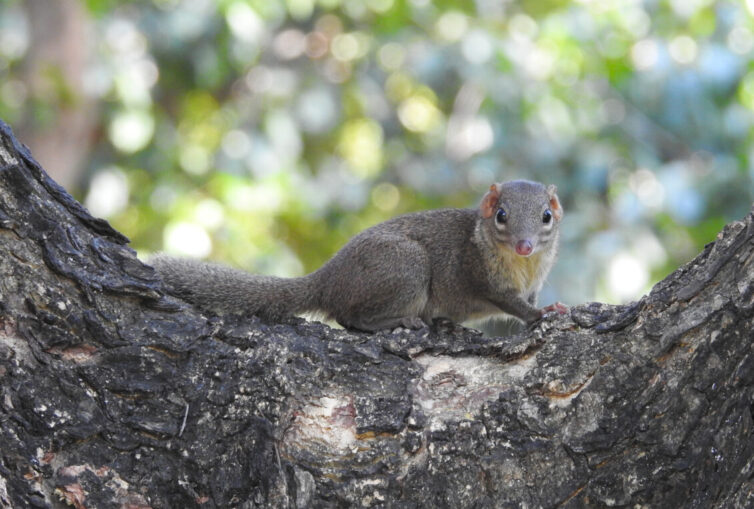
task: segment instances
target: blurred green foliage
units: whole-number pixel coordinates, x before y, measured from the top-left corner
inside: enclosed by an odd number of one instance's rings
[[[523,177],[557,184],[566,211],[561,257],[541,300],[575,303],[590,299],[618,301],[637,297],[655,281],[697,253],[729,221],[742,216],[751,208],[754,155],[751,150],[754,100],[754,20],[754,3],[702,0],[546,0],[503,1],[493,0],[156,0],[125,3],[107,0],[86,0],[94,34],[86,90],[71,90],[61,82],[52,96],[34,97],[19,76],[30,42],[20,0],[0,5],[0,117],[12,124],[28,112],[39,125],[54,123],[59,108],[76,104],[79,94],[94,95],[99,103],[98,134],[78,195],[94,213],[108,218],[141,253],[163,250],[222,260],[252,271],[294,275],[314,270],[357,231],[402,212],[447,206],[474,206],[491,182]]]

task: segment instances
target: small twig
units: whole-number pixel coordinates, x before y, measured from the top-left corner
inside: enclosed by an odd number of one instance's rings
[[[187,402],[184,415],[181,427],[178,436],[181,437],[186,425],[189,408],[189,404]]]

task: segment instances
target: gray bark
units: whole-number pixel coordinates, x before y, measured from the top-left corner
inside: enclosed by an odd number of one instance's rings
[[[4,123],[0,128],[0,505],[15,507],[194,507],[721,507],[754,506],[753,356],[754,254],[752,215],[728,225],[698,257],[669,276],[640,301],[626,307],[589,303],[515,336],[491,338],[446,322],[429,329],[371,334],[353,333],[298,319],[271,325],[252,317],[206,317],[165,294],[152,269],[137,260],[125,237],[91,216],[44,173]]]

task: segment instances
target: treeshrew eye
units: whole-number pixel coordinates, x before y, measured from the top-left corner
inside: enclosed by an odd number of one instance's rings
[[[506,211],[502,208],[501,208],[497,210],[496,218],[496,222],[499,224],[503,224],[507,222],[507,215]]]
[[[550,222],[552,218],[552,212],[548,209],[546,209],[543,214],[543,219],[542,217],[543,223],[547,224],[550,223]]]

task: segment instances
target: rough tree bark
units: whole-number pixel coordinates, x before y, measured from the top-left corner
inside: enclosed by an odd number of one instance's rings
[[[353,333],[299,320],[267,325],[252,317],[205,317],[164,293],[151,268],[137,260],[125,237],[91,216],[44,173],[4,123],[0,126],[0,505],[16,507],[233,507],[321,507],[370,506],[405,507],[751,507],[754,503],[752,414],[754,378],[752,327],[754,304],[754,228],[751,215],[730,225],[697,258],[668,277],[639,302],[624,307],[593,303],[573,308],[571,316],[547,321],[520,335],[491,339],[450,323],[427,330],[371,334]]]

